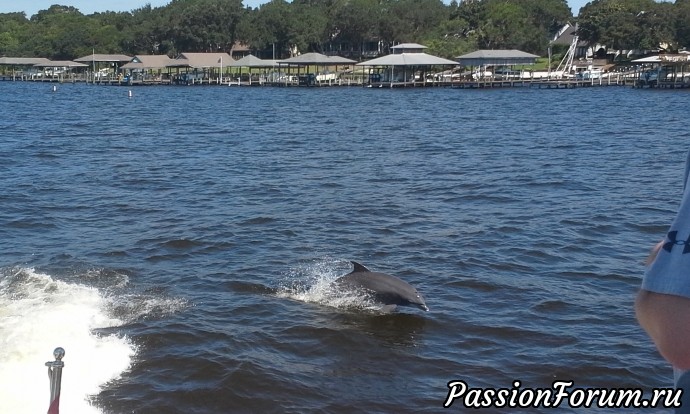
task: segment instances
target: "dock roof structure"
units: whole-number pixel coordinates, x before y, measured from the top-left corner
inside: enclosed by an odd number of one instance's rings
[[[248,55],[229,64],[226,66],[235,67],[263,68],[278,66],[278,62],[275,60],[264,60],[257,57],[251,54]]]
[[[132,58],[130,62],[126,64],[121,67],[123,69],[138,69],[142,70],[153,69],[161,69],[165,68],[174,63],[174,60],[166,55],[137,55]]]
[[[42,62],[34,65],[34,67],[46,67],[79,68],[87,67],[90,65],[83,63],[72,61],[52,61],[48,60],[47,62]]]
[[[392,47],[393,53],[363,62],[357,64],[357,66],[440,66],[444,65],[449,66],[456,66],[458,63],[454,61],[425,53],[426,46],[415,43],[404,43]]]
[[[405,53],[391,54],[356,64],[358,66],[438,66],[436,65],[456,66],[458,63],[454,61],[421,52],[415,53]]]
[[[457,62],[464,66],[481,66],[502,65],[506,66],[528,64],[534,64],[539,56],[518,50],[514,49],[510,50],[480,50],[456,57]]]
[[[182,53],[177,59],[173,59],[171,64],[167,67],[186,67],[198,69],[213,68],[221,66],[228,66],[235,61],[229,54],[223,52],[221,53]]]
[[[46,58],[36,58],[14,57],[0,57],[0,65],[19,66],[33,66],[37,64],[44,63],[50,60]]]
[[[133,58],[127,55],[121,54],[92,54],[90,55],[81,57],[74,60],[76,62],[85,63],[100,62],[98,63],[104,62],[127,63]]]
[[[280,64],[303,66],[310,65],[348,65],[356,63],[356,61],[338,56],[329,56],[318,53],[310,52],[279,61]]]
[[[394,53],[418,53],[422,52],[429,47],[416,43],[402,43],[391,47]]]
[[[660,63],[661,61],[659,55],[651,55],[653,56],[649,56],[632,60],[631,63]]]

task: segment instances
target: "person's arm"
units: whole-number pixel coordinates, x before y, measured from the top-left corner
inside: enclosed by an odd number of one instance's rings
[[[684,249],[676,248],[678,231],[682,230],[683,234],[688,234],[688,218],[690,218],[690,189],[688,183],[690,176],[690,152],[687,154],[683,197],[677,214],[665,238],[654,246],[646,262],[647,268],[642,285],[635,302],[635,312],[640,325],[652,339],[661,355],[676,368],[683,370],[690,370],[690,261]],[[661,251],[667,242],[669,248],[665,251]]]
[[[635,308],[638,321],[652,339],[661,355],[675,367],[684,370],[690,369],[690,299],[680,296],[656,293],[640,289],[635,304]]]

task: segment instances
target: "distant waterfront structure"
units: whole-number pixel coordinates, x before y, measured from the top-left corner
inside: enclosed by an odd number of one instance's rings
[[[639,71],[639,78],[637,82],[637,87],[662,88],[686,88],[690,87],[690,53],[680,53],[676,54],[665,54],[653,55],[631,61],[631,63],[638,65]]]
[[[173,79],[174,83],[187,84],[192,84],[205,82],[210,83],[212,78],[217,79],[216,83],[223,83],[222,76],[225,67],[226,67],[235,61],[229,54],[222,52],[220,53],[182,53],[167,66],[170,68],[177,68],[176,75]],[[180,73],[180,69],[185,69],[184,73]]]
[[[505,67],[509,68],[516,65],[532,65],[536,63],[536,60],[539,56],[515,49],[510,50],[479,50],[463,55],[456,57],[458,64],[470,68],[470,72],[474,78],[494,77],[495,73],[487,70],[490,67]]]
[[[518,50],[513,49],[511,50],[479,50],[460,56],[456,57],[458,64],[471,67],[474,66],[508,66],[530,64],[535,64],[536,60],[539,56]]]
[[[631,85],[654,88],[690,88],[690,53],[662,54],[632,61],[632,63],[611,68],[592,65],[585,70],[564,72],[542,71],[512,67],[534,64],[539,56],[516,50],[480,50],[457,57],[455,61],[427,54],[425,46],[415,43],[403,43],[392,47],[391,54],[359,63],[341,56],[330,56],[317,53],[307,53],[282,60],[263,60],[250,54],[236,61],[227,53],[183,53],[174,59],[166,55],[119,55],[93,54],[70,61],[53,61],[43,58],[0,57],[0,81],[76,82],[113,85],[146,85],[169,84],[200,85],[344,86],[359,85],[374,87],[402,87],[445,86],[459,88],[490,88],[524,86],[544,88],[567,88],[585,86]]]
[[[404,43],[392,47],[393,53],[377,58],[356,64],[359,66],[369,68],[369,84],[372,86],[384,86],[388,87],[424,85],[427,81],[426,76],[426,72],[435,66],[444,67],[453,67],[458,65],[457,62],[425,53],[426,46],[415,43]]]
[[[128,72],[133,80],[143,80],[141,81],[153,80],[162,81],[164,78],[169,79],[170,72],[169,65],[173,64],[175,61],[166,55],[136,55],[131,60],[131,61],[121,67],[121,69]]]
[[[101,69],[116,73],[120,67],[130,61],[133,57],[122,54],[99,54],[93,53],[93,54],[75,59],[75,62],[83,63],[89,65],[91,70],[91,81],[95,83],[97,79],[97,75]]]
[[[17,79],[22,80],[38,74],[34,68],[34,65],[44,63],[50,60],[45,58],[0,57],[0,67],[4,68],[3,72],[10,76],[13,81]]]
[[[297,68],[298,85],[311,86],[315,85],[319,82],[325,81],[327,84],[338,79],[335,73],[331,76],[327,69],[328,67],[347,66],[353,66],[357,61],[339,56],[330,56],[311,52],[278,61],[279,72],[283,67],[288,71],[292,66]],[[312,65],[316,71],[310,72]],[[304,68],[304,73],[301,75],[301,68]]]
[[[267,60],[261,59],[251,54],[249,54],[227,65],[230,67],[239,69],[239,75],[237,81],[237,85],[240,85],[243,79],[242,68],[248,68],[247,79],[247,84],[252,86],[252,75],[251,70],[255,68],[266,70],[270,68],[275,68],[279,63],[275,60]],[[257,81],[262,84],[268,79],[265,72]]]

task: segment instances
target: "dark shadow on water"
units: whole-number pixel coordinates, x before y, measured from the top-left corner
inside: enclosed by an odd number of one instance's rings
[[[352,329],[365,334],[382,341],[390,346],[414,346],[418,343],[420,335],[423,335],[427,321],[426,317],[422,314],[397,312],[385,314],[379,314],[367,312],[349,312],[337,315],[336,320],[340,322],[344,328]]]

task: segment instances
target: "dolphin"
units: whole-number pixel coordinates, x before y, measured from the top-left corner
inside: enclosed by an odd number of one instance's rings
[[[394,310],[397,305],[404,306],[416,306],[426,311],[429,310],[422,295],[416,289],[406,282],[396,277],[387,274],[371,271],[364,266],[352,260],[351,262],[355,268],[352,272],[335,280],[336,285],[341,288],[358,289],[362,289],[371,294],[374,299],[383,305],[382,310],[388,312]]]

